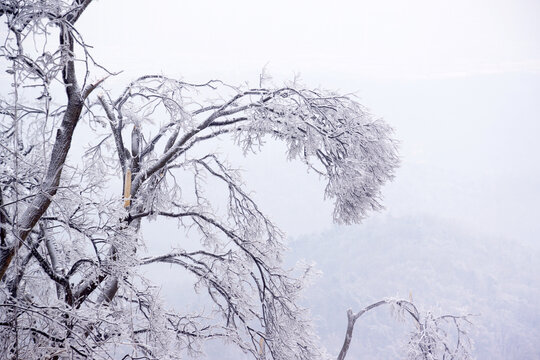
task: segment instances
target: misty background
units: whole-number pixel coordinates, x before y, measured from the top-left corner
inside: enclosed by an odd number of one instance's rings
[[[321,339],[330,353],[338,353],[345,332],[347,308],[357,310],[384,297],[412,297],[421,308],[439,313],[474,313],[476,352],[478,359],[540,359],[540,251],[539,236],[540,170],[540,100],[540,3],[534,0],[504,1],[333,1],[271,1],[199,1],[195,2],[119,0],[113,2],[100,0],[92,4],[80,21],[81,31],[87,43],[94,46],[93,57],[111,71],[124,71],[103,85],[117,93],[134,77],[144,74],[165,74],[196,83],[218,78],[230,84],[258,83],[262,71],[272,76],[275,84],[298,76],[307,87],[320,87],[354,94],[375,116],[384,118],[395,130],[402,162],[394,181],[383,188],[385,211],[372,215],[361,224],[349,227],[332,225],[332,204],[323,199],[324,182],[299,163],[287,162],[283,146],[270,140],[260,153],[243,157],[241,151],[225,142],[216,145],[231,163],[243,168],[244,181],[261,207],[288,236],[288,262],[314,262],[321,274],[307,292],[303,303],[311,308]],[[397,321],[386,308],[364,316],[357,323],[349,357],[356,359],[389,359],[399,357],[400,344],[406,337],[408,324]],[[163,281],[162,295],[174,303],[187,296],[181,276],[173,274]],[[172,238],[177,228],[173,224],[146,224],[145,235],[149,238]]]

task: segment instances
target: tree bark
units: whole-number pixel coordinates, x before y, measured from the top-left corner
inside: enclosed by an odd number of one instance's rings
[[[375,303],[368,306],[362,310],[355,314],[354,314],[350,308],[347,312],[347,316],[348,320],[346,333],[343,345],[341,350],[338,356],[337,360],[344,360],[348,351],[352,338],[354,327],[356,320],[366,312],[381,305],[388,303],[385,299],[380,301]]]
[[[37,193],[30,205],[26,209],[16,225],[17,230],[14,233],[15,238],[12,244],[1,249],[0,254],[0,279],[2,279],[8,268],[16,252],[23,244],[29,234],[48,208],[59,186],[62,170],[71,146],[74,131],[79,120],[84,102],[81,96],[79,88],[77,84],[75,71],[74,60],[72,57],[74,45],[73,35],[69,31],[64,28],[61,32],[60,37],[60,42],[65,45],[64,51],[69,59],[63,69],[63,78],[68,100],[66,110],[63,117],[60,128],[57,130],[55,142],[52,150],[46,175],[38,194]]]

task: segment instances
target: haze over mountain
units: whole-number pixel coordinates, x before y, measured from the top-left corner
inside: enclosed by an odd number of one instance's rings
[[[314,261],[322,273],[306,293],[305,302],[315,316],[320,334],[329,351],[337,352],[343,342],[346,325],[346,311],[349,307],[356,311],[385,297],[412,298],[423,310],[431,310],[436,314],[475,314],[471,319],[474,324],[471,335],[476,344],[477,359],[540,359],[539,337],[540,311],[538,279],[540,268],[538,249],[508,239],[477,234],[457,224],[432,217],[404,217],[378,216],[362,225],[346,228],[335,228],[317,235],[299,237],[291,243],[290,259],[302,258]],[[402,358],[401,347],[407,340],[407,333],[414,326],[410,321],[400,322],[392,315],[389,308],[378,308],[362,316],[357,323],[350,352],[351,359],[381,359]]]

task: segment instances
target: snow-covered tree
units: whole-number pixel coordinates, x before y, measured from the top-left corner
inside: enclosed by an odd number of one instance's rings
[[[369,211],[379,209],[380,187],[391,178],[398,161],[389,126],[373,117],[353,98],[322,90],[305,89],[294,82],[275,89],[261,85],[257,88],[234,87],[217,80],[194,84],[158,75],[140,76],[117,94],[102,88],[112,74],[96,62],[75,24],[92,0],[9,0],[0,2],[1,35],[0,58],[3,73],[0,106],[0,330],[0,358],[94,358],[151,359],[180,358],[186,351],[197,352],[205,340],[219,338],[260,359],[315,359],[325,356],[311,327],[307,312],[296,303],[306,277],[296,277],[282,266],[283,234],[263,213],[244,188],[239,174],[211,146],[217,138],[231,139],[245,151],[257,151],[267,137],[285,142],[289,157],[302,160],[310,170],[328,179],[325,196],[335,202],[334,220],[340,223],[359,222]],[[195,312],[177,312],[162,304],[148,279],[143,276],[145,265],[167,263],[196,278],[195,289],[206,292],[211,307]],[[141,223],[161,218],[176,218],[179,226],[199,235],[199,248],[188,249],[180,242],[172,253],[147,255],[155,239],[141,237]],[[92,145],[80,156],[76,136],[83,131]]]
[[[412,360],[443,360],[447,359],[464,360],[471,359],[472,344],[468,334],[470,322],[467,316],[458,316],[449,314],[437,316],[430,312],[422,314],[411,300],[397,299],[388,298],[374,303],[355,313],[350,308],[347,312],[347,328],[345,338],[337,360],[345,360],[351,343],[355,323],[365,313],[384,305],[391,305],[398,318],[402,320],[412,320],[415,329],[411,331],[407,346],[403,349],[405,359]]]

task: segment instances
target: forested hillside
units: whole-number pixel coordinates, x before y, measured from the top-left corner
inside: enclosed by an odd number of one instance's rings
[[[292,250],[291,259],[303,258],[307,261],[314,261],[322,274],[307,292],[305,301],[317,320],[318,330],[329,351],[337,351],[342,344],[346,323],[346,310],[350,307],[355,311],[384,297],[412,297],[417,304],[436,313],[475,313],[473,335],[477,359],[540,359],[540,295],[539,280],[540,268],[538,248],[522,245],[529,239],[512,239],[492,238],[472,233],[456,224],[433,218],[395,218],[379,216],[362,225],[345,228],[337,228],[321,234],[298,238],[290,244]],[[365,315],[357,323],[350,352],[351,359],[389,359],[400,358],[400,348],[413,324],[397,321],[388,308],[379,308]]]

